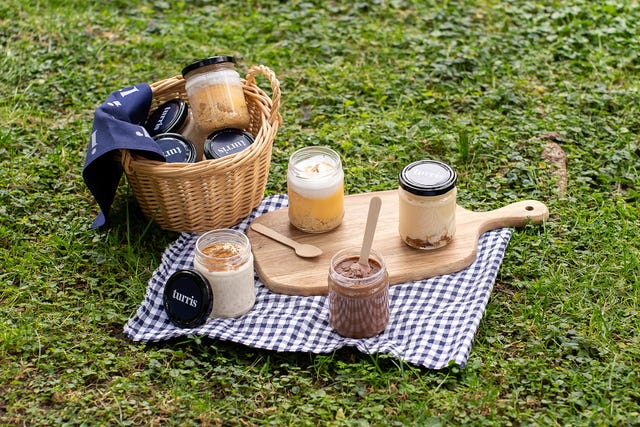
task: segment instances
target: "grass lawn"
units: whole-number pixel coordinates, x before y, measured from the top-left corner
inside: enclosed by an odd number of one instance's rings
[[[107,2],[6,0],[0,4],[0,326],[0,425],[348,425],[640,425],[640,7],[636,1],[413,0],[337,1],[111,1]],[[344,159],[348,194],[396,188],[398,170],[410,161],[435,157],[452,165],[459,173],[458,204],[473,210],[489,210],[523,199],[537,199],[548,205],[552,216],[543,226],[528,226],[514,231],[466,366],[430,371],[388,357],[364,355],[350,348],[323,355],[278,353],[195,337],[152,345],[131,342],[122,333],[123,324],[135,313],[164,249],[179,236],[144,221],[124,178],[119,188],[110,225],[98,231],[88,229],[99,209],[80,176],[95,110],[112,91],[141,82],[153,82],[175,75],[191,60],[218,54],[235,54],[242,74],[252,64],[265,64],[275,71],[281,84],[283,125],[274,145],[267,195],[286,192],[286,160],[295,149],[308,145],[331,145]],[[566,156],[566,165],[550,154],[552,149]]]

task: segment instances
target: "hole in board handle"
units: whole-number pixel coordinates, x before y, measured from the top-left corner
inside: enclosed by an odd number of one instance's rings
[[[532,206],[529,205],[525,207],[525,210],[529,211],[533,211],[535,208]]]

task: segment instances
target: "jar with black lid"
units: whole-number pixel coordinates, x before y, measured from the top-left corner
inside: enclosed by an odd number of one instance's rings
[[[206,159],[216,159],[237,153],[249,147],[254,141],[253,136],[248,132],[237,129],[223,129],[213,133],[206,138],[204,145],[204,155]]]
[[[403,241],[409,246],[420,249],[434,249],[445,246],[453,239],[456,229],[457,190],[456,186],[457,174],[450,166],[442,162],[434,160],[419,160],[404,167],[399,175],[399,234]]]
[[[145,123],[145,128],[152,137],[161,134],[167,133],[180,134],[193,143],[196,149],[196,160],[201,160],[203,153],[203,146],[206,135],[199,129],[194,120],[192,112],[187,102],[181,99],[177,98],[168,101],[162,104],[151,113]]]
[[[235,59],[231,56],[215,56],[191,63],[182,70],[182,74],[185,80],[185,88],[194,119],[199,128],[208,135],[217,130],[227,128],[247,129],[250,123],[250,118],[244,94],[242,82],[235,66]]]
[[[154,136],[153,138],[163,152],[163,154],[167,163],[194,163],[197,159],[196,149],[192,142],[180,134],[170,133],[165,133]]]

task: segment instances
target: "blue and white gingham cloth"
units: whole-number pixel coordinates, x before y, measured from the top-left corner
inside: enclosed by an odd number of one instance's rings
[[[483,314],[512,231],[506,228],[485,232],[479,239],[477,259],[468,267],[456,273],[408,283],[390,286],[390,321],[385,331],[376,337],[365,339],[344,338],[331,329],[328,319],[328,300],[326,296],[292,296],[273,293],[255,275],[256,303],[250,312],[237,319],[211,319],[205,324],[193,329],[182,329],[170,322],[163,308],[163,290],[166,280],[178,269],[193,268],[192,257],[197,234],[184,233],[164,251],[161,263],[150,279],[144,300],[134,316],[130,318],[124,327],[124,334],[134,341],[155,342],[187,335],[207,336],[215,339],[231,341],[253,347],[286,352],[328,353],[346,346],[352,346],[367,354],[381,353],[392,355],[409,363],[432,369],[440,369],[454,362],[463,367],[466,363],[475,335]],[[287,195],[269,196],[242,222],[233,227],[245,232],[252,221],[262,214],[287,206]]]

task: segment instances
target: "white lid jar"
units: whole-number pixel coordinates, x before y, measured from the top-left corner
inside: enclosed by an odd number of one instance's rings
[[[456,229],[457,190],[456,188],[457,174],[449,165],[435,160],[421,160],[405,166],[399,175],[399,234],[403,241],[409,246],[420,249],[434,249],[445,246],[453,239]]]
[[[255,302],[254,271],[254,260],[249,240],[245,234],[233,229],[219,229],[206,232],[198,238],[195,245],[194,262],[194,269],[207,279],[212,291],[213,303],[210,317],[220,317],[229,318],[238,317],[249,311],[253,306]]]
[[[320,233],[329,231],[339,226],[342,222],[344,214],[344,174],[340,157],[335,151],[327,147],[305,147],[293,153],[289,159],[287,177],[288,199],[288,216],[291,224],[300,230],[311,233]]]
[[[185,81],[185,88],[194,120],[203,133],[209,134],[219,129],[230,128],[247,129],[250,123],[250,118],[243,90],[242,82],[235,66],[235,59],[231,56],[216,56],[197,61],[188,65],[181,71]]]

